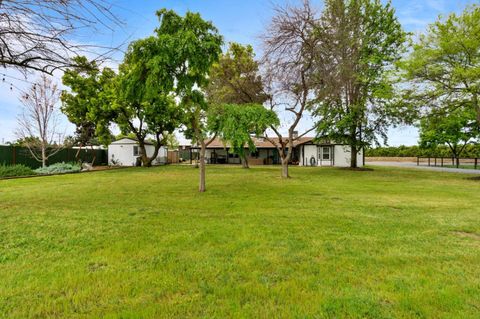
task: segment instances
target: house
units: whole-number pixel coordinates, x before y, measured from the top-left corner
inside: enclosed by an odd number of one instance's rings
[[[301,137],[294,141],[292,155],[290,164],[304,166],[325,166],[346,167],[350,166],[350,146],[336,143],[326,140],[318,142],[312,137]],[[248,157],[249,164],[254,165],[271,165],[280,164],[281,160],[276,146],[266,139],[262,138],[253,138],[257,150]],[[206,147],[206,157],[207,163],[216,164],[240,164],[241,160],[238,155],[230,153],[229,146],[219,139],[215,139]],[[364,166],[364,153],[362,148],[357,155],[357,160],[358,166]],[[278,143],[278,138],[270,138],[274,143]],[[198,148],[198,146],[191,149]]]
[[[137,162],[137,159],[140,155],[140,148],[137,140],[129,138],[123,138],[111,143],[108,147],[108,165],[131,166],[135,166]],[[162,146],[159,150],[157,158],[153,160],[152,164],[155,165],[166,164],[167,160],[167,148]],[[155,147],[154,147],[153,143],[145,142],[146,153],[148,157],[153,156]]]

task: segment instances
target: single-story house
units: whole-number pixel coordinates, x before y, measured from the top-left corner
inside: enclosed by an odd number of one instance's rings
[[[129,138],[123,138],[111,143],[108,147],[108,165],[131,166],[135,166],[137,162],[137,159],[140,155],[140,148],[137,140]],[[159,150],[157,157],[153,160],[152,165],[157,165],[166,164],[167,160],[167,148],[162,146]],[[153,156],[155,147],[154,147],[153,143],[145,142],[146,153],[148,157]]]
[[[350,166],[350,157],[351,151],[349,146],[332,142],[327,140],[316,143],[314,137],[301,137],[293,142],[293,151],[291,160],[291,164],[302,166],[325,166],[346,167]],[[254,165],[259,165],[280,164],[281,160],[276,146],[266,139],[262,138],[254,138],[254,142],[256,147],[256,152],[249,155],[248,160],[249,164]],[[240,164],[241,160],[238,155],[230,153],[229,146],[219,139],[215,139],[206,147],[206,157],[207,163],[216,164]],[[357,155],[357,160],[358,166],[364,166],[364,153],[362,148]],[[270,138],[274,142],[278,142],[278,138]],[[192,150],[198,149],[198,147],[192,147]]]

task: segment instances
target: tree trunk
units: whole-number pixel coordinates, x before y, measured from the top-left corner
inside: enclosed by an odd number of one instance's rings
[[[46,153],[46,147],[43,143],[41,147],[42,163],[42,167],[45,168],[46,166],[46,162],[47,158]]]
[[[200,175],[199,188],[199,192],[204,192],[206,191],[205,172],[205,160],[206,146],[204,141],[201,142],[200,157],[199,161]]]
[[[281,159],[282,169],[282,178],[290,178],[289,173],[288,158],[283,158]]]
[[[141,142],[139,142],[140,153],[141,163],[142,161],[142,166],[146,167],[150,167],[151,165],[151,160],[150,162],[148,157],[147,157],[145,145]]]
[[[76,162],[80,162],[80,153],[82,149],[83,145],[83,143],[80,143],[79,147],[75,155]]]
[[[248,169],[249,167],[248,159],[247,155],[243,155],[242,160],[242,167]]]
[[[357,158],[358,150],[356,146],[351,145],[351,155],[350,168],[356,168],[358,167],[357,162]]]
[[[92,162],[91,163],[92,167],[94,166],[96,159],[96,153],[93,147],[93,145],[91,145],[91,150],[93,154]]]

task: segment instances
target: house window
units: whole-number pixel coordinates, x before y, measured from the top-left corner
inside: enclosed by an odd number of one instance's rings
[[[331,160],[331,147],[321,147],[321,155],[320,159],[328,161]]]
[[[133,146],[133,156],[140,156],[139,147],[140,146]]]

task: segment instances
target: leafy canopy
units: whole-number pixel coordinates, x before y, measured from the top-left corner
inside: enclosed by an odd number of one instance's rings
[[[100,69],[96,62],[89,62],[86,57],[74,57],[77,67],[66,70],[62,78],[62,83],[70,89],[64,90],[61,95],[62,106],[61,111],[66,115],[70,122],[76,125],[76,141],[84,145],[90,143],[97,138],[103,143],[108,144],[110,141],[109,123],[113,116],[110,106],[113,99],[113,81],[116,75],[112,69],[108,68]]]
[[[480,89],[480,6],[476,5],[468,7],[462,14],[451,13],[446,19],[440,18],[429,27],[427,34],[421,35],[409,57],[400,63],[403,78],[406,83],[402,98],[410,108],[420,115],[425,108],[450,110],[463,107],[472,109],[475,113],[476,119],[480,124],[480,108],[478,100]]]

